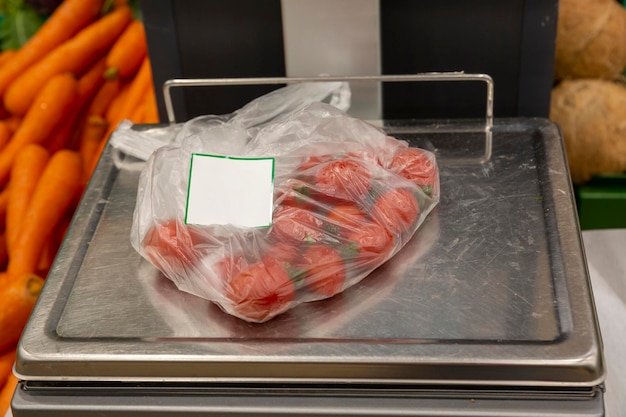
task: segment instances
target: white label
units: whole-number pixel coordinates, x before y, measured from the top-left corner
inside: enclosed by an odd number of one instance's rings
[[[270,227],[272,218],[274,158],[240,158],[199,154],[192,154],[189,181],[185,222],[189,224],[203,225],[222,224],[230,224],[247,227]]]

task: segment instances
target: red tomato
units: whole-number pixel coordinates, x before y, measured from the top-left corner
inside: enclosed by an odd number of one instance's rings
[[[351,260],[356,266],[367,268],[375,268],[381,265],[392,252],[395,247],[395,243],[392,235],[382,226],[374,222],[368,221],[362,223],[357,227],[351,229],[347,236],[350,245],[354,246],[355,253]],[[351,250],[349,245],[348,250]]]
[[[238,253],[234,255],[227,255],[222,259],[215,264],[215,269],[218,275],[222,280],[224,282],[229,282],[235,276],[248,267],[248,263],[244,257]]]
[[[233,310],[236,315],[255,322],[261,322],[269,319],[287,310],[295,297],[295,287],[286,270],[282,264],[273,259],[266,257],[261,261],[254,264],[242,271],[231,280],[225,294],[233,304]]]
[[[316,156],[311,156],[306,159],[297,169],[298,172],[306,171],[324,162],[330,161],[335,158],[331,155],[314,155]]]
[[[332,223],[338,225],[346,225],[351,227],[367,221],[367,215],[355,204],[346,203],[335,206],[327,215],[327,220]]]
[[[423,189],[427,194],[431,193],[435,185],[438,171],[437,167],[430,153],[422,149],[409,147],[397,149],[388,168],[414,183]]]
[[[310,211],[298,207],[280,206],[274,215],[273,224],[270,233],[277,241],[281,241],[294,242],[298,243],[319,241],[323,239],[325,235],[323,228],[323,220]]]
[[[321,244],[316,244],[306,249],[300,258],[300,262],[299,266],[304,272],[304,279],[305,285],[315,292],[323,295],[329,297],[336,294],[341,291],[345,282],[346,274],[346,268],[343,259],[337,251],[329,246]]]
[[[339,159],[321,164],[315,174],[315,186],[323,194],[339,199],[351,201],[357,201],[362,199],[369,192],[372,176],[370,172],[366,166],[352,159]]]
[[[368,221],[366,214],[354,203],[345,203],[345,202],[332,208],[326,215],[326,222],[327,220],[326,230],[335,236],[343,238],[352,230],[356,228],[361,224]]]
[[[193,227],[187,225],[174,219],[158,224],[157,224],[148,231],[142,243],[145,252],[149,260],[158,268],[163,272],[168,275],[172,274],[177,275],[184,273],[185,269],[191,266],[200,259],[200,253],[193,247],[200,242],[198,236],[193,230]]]
[[[301,180],[292,178],[286,181],[281,187],[284,191],[280,192],[275,199],[276,203],[282,206],[289,206],[298,207],[310,210],[315,209],[317,203],[315,200],[315,194],[308,183]]]
[[[300,248],[292,242],[277,241],[272,243],[268,245],[264,252],[265,256],[269,257],[283,264],[292,264],[298,255]]]
[[[372,210],[372,216],[384,227],[390,232],[395,235],[401,234],[411,227],[418,217],[419,211],[419,206],[417,200],[410,190],[401,188],[395,188],[386,192],[377,199]]]

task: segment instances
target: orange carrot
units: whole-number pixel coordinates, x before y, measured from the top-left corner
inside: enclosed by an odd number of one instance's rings
[[[121,87],[121,82],[118,78],[113,80],[107,80],[101,87],[92,100],[86,112],[87,117],[96,116],[104,117],[108,108],[117,96],[119,95]]]
[[[4,103],[0,102],[0,119],[4,120],[5,119],[9,118],[11,115],[6,109],[3,104]]]
[[[44,245],[61,219],[74,202],[82,182],[82,169],[80,156],[77,152],[68,150],[60,150],[52,156],[41,176],[21,223],[15,242],[12,248],[7,270],[10,277],[15,277],[25,273],[35,272]]]
[[[128,82],[121,85],[119,93],[118,93],[110,104],[105,114],[105,118],[109,124],[114,123],[118,118],[122,108],[124,102],[129,93],[132,82]]]
[[[111,134],[123,119],[131,117],[132,113],[141,103],[142,99],[152,84],[152,75],[149,57],[146,56],[143,61],[141,67],[130,85],[128,93],[116,118],[109,122],[109,127],[95,154],[90,167],[88,167],[88,177],[93,172],[101,154],[105,147]]]
[[[40,276],[47,276],[49,270],[54,260],[59,247],[57,243],[54,239],[50,238],[46,242],[43,247],[42,254],[37,264],[36,273]]]
[[[122,120],[130,118],[132,114],[141,103],[146,91],[150,88],[152,77],[149,57],[145,57],[138,72],[131,83],[127,94],[120,108],[119,112],[113,120],[109,122],[109,129],[106,135],[107,138],[117,127]]]
[[[27,145],[33,143],[43,143],[50,133],[59,126],[66,114],[67,110],[77,97],[77,83],[74,77],[66,73],[57,75],[50,79],[38,96],[9,143],[0,153],[0,184],[4,184],[8,179],[13,161],[17,152]]]
[[[153,87],[151,87],[148,92],[146,112],[145,123],[154,124],[159,123],[160,119],[159,117],[156,99],[155,93]]]
[[[5,281],[0,289],[0,333],[3,337],[0,340],[0,351],[4,351],[16,345],[25,326],[43,285],[44,280],[39,276],[32,274],[22,274]]]
[[[32,103],[37,93],[52,76],[67,72],[78,75],[96,59],[109,49],[132,19],[131,9],[127,7],[120,7],[88,26],[73,37],[52,51],[39,61],[30,67],[11,83],[5,94],[4,103],[7,110],[13,114],[24,115]]]
[[[105,119],[97,115],[93,115],[88,117],[82,129],[79,144],[79,153],[80,153],[83,165],[83,182],[87,183],[90,172],[86,169],[92,166],[94,156],[104,138],[108,125]]]
[[[16,358],[16,351],[14,347],[4,352],[0,357],[0,387],[6,382],[8,377],[12,373],[12,368]]]
[[[135,123],[158,123],[159,121],[158,111],[157,107],[156,98],[153,85],[152,86],[152,81],[151,79],[148,87],[145,91],[143,96],[141,99],[141,103],[137,106],[140,107],[133,112],[133,116],[129,119]],[[139,120],[135,120],[138,116]]]
[[[13,133],[11,129],[9,127],[7,122],[5,121],[0,121],[0,151],[7,145],[10,140]]]
[[[5,266],[8,259],[8,252],[7,245],[6,232],[2,233],[0,233],[0,266],[4,267]]]
[[[67,147],[70,142],[71,144],[73,136],[76,132],[76,126],[79,115],[81,109],[77,99],[76,101],[71,104],[67,111],[67,116],[57,128],[50,134],[49,138],[45,141],[45,145],[49,152],[52,154],[59,150]]]
[[[104,57],[103,57],[90,67],[88,71],[79,78],[78,87],[79,99],[83,105],[95,95],[104,82],[105,80],[102,73],[106,67],[106,62]]]
[[[6,232],[9,254],[11,252],[21,226],[22,219],[29,205],[36,187],[50,157],[49,152],[42,145],[30,144],[21,149],[16,156],[11,171],[11,180],[8,186],[9,192],[9,196],[6,214]]]
[[[12,49],[8,49],[0,53],[0,67],[4,66],[3,65],[11,60],[15,59],[15,54],[16,56],[17,51]]]
[[[0,228],[4,229],[5,225],[6,217],[6,212],[8,204],[9,196],[9,192],[8,187],[5,187],[0,194]]]
[[[116,129],[118,123],[131,115],[134,110],[140,105],[147,91],[151,88],[152,82],[152,76],[149,56],[145,57],[137,74],[131,84],[129,92],[121,108],[120,113],[118,116],[117,123],[114,123]]]
[[[114,44],[106,57],[106,70],[103,75],[108,79],[125,78],[130,76],[138,70],[143,60],[147,53],[147,42],[144,27],[142,22],[138,20],[133,20]]]
[[[12,372],[8,377],[6,382],[4,386],[0,392],[0,415],[6,415],[6,414],[10,407],[11,401],[18,383],[19,382],[16,376]]]
[[[0,97],[5,93],[9,85],[25,71],[45,56],[51,51],[68,40],[98,17],[102,6],[102,0],[64,0],[55,11],[29,40],[23,47],[19,49],[13,58],[0,68]]]
[[[147,103],[142,101],[135,109],[128,118],[130,121],[136,124],[140,124],[144,123],[147,109]]]
[[[13,133],[18,129],[23,119],[19,116],[12,115],[5,119],[4,120],[4,121],[11,131]]]
[[[105,65],[104,56],[86,72],[78,81],[77,87],[78,95],[77,99],[72,103],[66,114],[65,118],[61,124],[46,142],[50,153],[53,153],[68,146],[72,141],[77,132],[77,125],[81,111],[86,103],[93,97],[104,82],[102,75]]]

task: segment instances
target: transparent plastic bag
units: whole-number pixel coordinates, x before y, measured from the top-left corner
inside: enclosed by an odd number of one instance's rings
[[[411,237],[439,200],[439,174],[434,154],[386,135],[383,131],[329,104],[311,100],[298,106],[290,86],[269,94],[270,105],[262,97],[230,118],[207,116],[186,122],[170,145],[157,149],[148,160],[141,174],[131,236],[133,247],[182,290],[212,301],[227,313],[251,322],[264,322],[302,303],[331,297],[357,283],[400,250]],[[184,224],[191,153],[205,153],[238,157],[274,157],[275,163],[273,216],[271,228],[245,228],[230,224],[204,226]],[[282,94],[291,99],[289,106],[277,106]]]

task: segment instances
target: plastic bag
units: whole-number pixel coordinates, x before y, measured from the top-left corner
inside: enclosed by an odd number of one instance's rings
[[[283,88],[258,99],[230,117],[205,116],[187,122],[170,145],[159,148],[150,156],[141,174],[130,242],[140,254],[158,268],[182,290],[212,301],[227,313],[251,322],[264,322],[302,303],[328,298],[354,285],[398,252],[411,237],[439,200],[439,176],[434,154],[422,149],[410,148],[407,143],[388,136],[381,130],[329,104],[309,100],[301,106],[294,98],[294,87],[301,91],[326,87],[333,91],[339,86],[314,87],[307,84]],[[241,157],[275,157],[273,220],[270,228],[245,228],[230,224],[203,226],[185,224],[185,209],[191,153],[205,153]],[[282,95],[290,106],[278,106]]]

